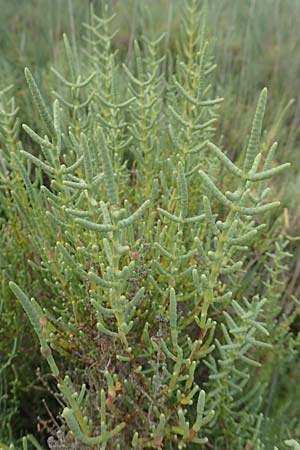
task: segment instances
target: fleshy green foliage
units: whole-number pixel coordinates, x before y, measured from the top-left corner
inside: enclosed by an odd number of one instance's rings
[[[25,75],[34,108],[41,118],[37,129],[29,122],[21,126],[28,138],[21,142],[14,100],[4,100],[0,110],[3,151],[1,155],[1,194],[3,201],[3,231],[11,230],[13,237],[7,241],[8,255],[14,250],[22,268],[20,276],[11,269],[18,269],[12,257],[1,260],[4,290],[10,289],[24,310],[38,341],[41,353],[53,378],[60,401],[59,419],[53,421],[48,442],[49,448],[146,449],[265,449],[288,446],[296,448],[298,407],[293,390],[289,388],[288,373],[292,373],[292,383],[296,390],[299,365],[299,300],[285,294],[285,279],[289,257],[281,231],[279,202],[269,184],[270,180],[289,168],[288,162],[277,166],[275,160],[276,142],[267,147],[261,136],[268,93],[265,87],[260,94],[245,151],[233,162],[215,139],[221,98],[214,95],[211,79],[215,66],[207,36],[207,3],[200,9],[198,0],[185,0],[182,4],[183,24],[177,44],[176,57],[166,53],[166,36],[142,37],[133,42],[131,59],[124,63],[112,46],[114,16],[105,5],[100,18],[91,9],[82,46],[63,36],[66,66],[63,70],[51,69],[56,82],[52,107],[43,95],[33,73],[26,67]],[[33,436],[27,435],[18,448],[41,448]],[[13,351],[5,367],[12,364]],[[0,439],[12,439],[5,434]]]

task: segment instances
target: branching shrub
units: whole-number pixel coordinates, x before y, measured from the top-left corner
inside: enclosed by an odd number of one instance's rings
[[[289,167],[288,163],[276,166],[274,160],[277,142],[271,146],[266,156],[260,153],[262,129],[268,90],[263,89],[259,98],[248,143],[236,164],[227,157],[225,151],[213,142],[221,98],[214,98],[210,77],[215,66],[206,41],[206,10],[199,11],[197,0],[185,0],[183,11],[183,28],[176,57],[166,59],[162,36],[154,40],[143,39],[135,42],[132,66],[123,65],[111,46],[113,18],[106,7],[101,18],[92,13],[86,26],[86,46],[78,52],[64,35],[67,69],[62,73],[52,68],[57,83],[52,111],[48,107],[30,70],[25,68],[26,80],[41,121],[39,131],[23,123],[22,128],[32,141],[32,149],[23,145],[14,134],[18,125],[11,125],[11,136],[17,143],[1,156],[4,183],[1,193],[18,213],[17,227],[29,235],[25,244],[31,248],[30,266],[45,291],[31,301],[25,292],[30,290],[28,283],[11,273],[9,285],[25,311],[38,338],[41,351],[57,384],[62,410],[48,440],[49,448],[146,449],[267,449],[283,443],[298,448],[292,439],[299,428],[288,416],[272,440],[271,429],[273,405],[281,391],[274,376],[282,366],[299,365],[297,354],[300,339],[293,325],[299,313],[296,300],[284,297],[284,275],[289,254],[280,232],[280,203],[274,200],[274,189],[269,189],[269,180]],[[31,444],[40,449],[33,436],[23,439],[24,450]],[[13,113],[3,111],[3,120],[15,117]],[[7,214],[7,224],[17,219]],[[271,221],[277,222],[274,228],[265,225]]]

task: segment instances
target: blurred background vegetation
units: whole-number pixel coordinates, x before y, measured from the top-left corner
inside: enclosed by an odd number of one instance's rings
[[[287,175],[275,179],[275,196],[281,199],[289,217],[289,223],[283,221],[284,232],[291,236],[300,235],[300,152],[300,92],[299,88],[300,60],[299,56],[300,46],[300,0],[209,0],[208,30],[211,52],[217,65],[215,72],[215,93],[225,98],[220,114],[216,137],[233,159],[239,154],[247,139],[258,94],[264,85],[270,90],[265,125],[265,142],[279,140],[278,161],[292,161],[292,168]],[[34,130],[35,114],[23,74],[24,67],[29,66],[40,86],[44,88],[53,82],[50,66],[58,67],[64,64],[61,50],[63,33],[67,34],[79,44],[85,34],[81,24],[86,21],[89,11],[90,0],[0,0],[0,90],[10,84],[14,84],[14,94],[20,110],[19,115],[21,121],[29,123]],[[31,371],[32,362],[36,357],[36,368],[40,363],[39,353],[27,355],[26,350],[29,337],[26,333],[26,320],[21,313],[18,318],[14,310],[12,316],[7,315],[5,320],[12,322],[3,326],[3,330],[11,330],[12,336],[5,336],[0,328],[0,339],[7,338],[7,344],[0,346],[0,363],[7,362],[0,371],[0,418],[2,410],[6,423],[2,422],[3,429],[7,430],[7,424],[12,419],[8,438],[13,439],[29,431],[35,433],[37,429],[29,429],[37,421],[30,416],[30,412],[38,410],[34,404],[28,412],[29,393],[34,384],[41,395],[34,398],[45,409],[40,399],[44,398],[51,382],[46,379],[33,378]],[[165,43],[172,56],[176,60],[176,41],[181,24],[180,0],[109,0],[109,4],[117,14],[115,22],[119,31],[114,40],[115,47],[130,65],[132,42],[146,30],[154,36],[166,32]],[[294,254],[288,285],[289,293],[299,297],[300,289],[300,271],[299,248],[296,241],[289,250]],[[23,353],[23,360],[18,356],[18,368],[6,357],[5,352],[23,323],[24,329],[19,337],[18,354]],[[21,285],[32,284],[31,289],[34,295],[41,285],[40,280],[30,278],[31,274],[27,271],[26,280],[22,280]],[[10,236],[5,236],[7,257],[2,253],[2,260],[12,258],[14,243],[9,244]],[[96,13],[101,11],[102,0],[92,0]],[[141,3],[148,5],[149,15],[140,14]],[[27,264],[24,256],[24,261],[15,253],[20,268]],[[48,398],[46,402],[55,413],[54,399]],[[26,249],[26,238],[20,230],[19,237]],[[47,423],[41,418],[38,422],[42,432]],[[2,286],[2,297],[8,296],[7,287]],[[295,102],[282,114],[291,99]],[[10,402],[6,396],[2,392],[9,392]],[[5,376],[1,377],[4,370],[10,371]],[[15,267],[16,262],[10,260],[9,264]],[[9,352],[13,361],[14,349]],[[0,314],[3,306],[0,299]],[[14,417],[19,418],[14,424]],[[20,270],[23,276],[26,271]]]

